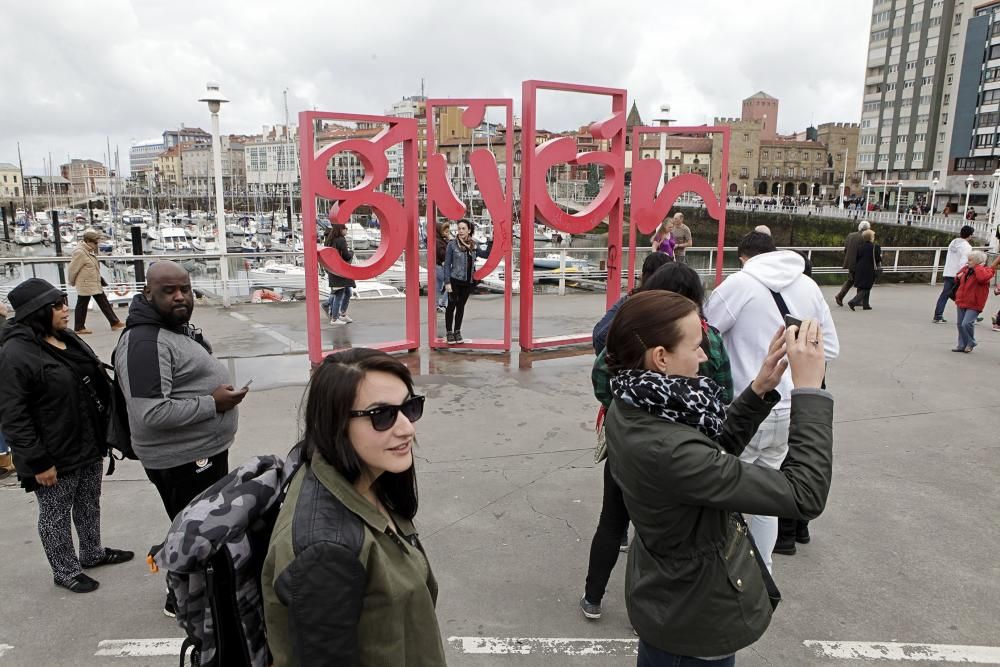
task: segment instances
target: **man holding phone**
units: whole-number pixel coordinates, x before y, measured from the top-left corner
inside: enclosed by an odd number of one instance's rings
[[[751,232],[742,238],[737,249],[743,270],[730,276],[712,292],[704,309],[707,322],[719,330],[730,358],[735,391],[739,392],[752,382],[766,355],[771,338],[779,327],[809,319],[818,321],[822,330],[825,355],[828,362],[839,355],[839,342],[829,307],[816,283],[804,273],[805,259],[793,250],[777,251],[771,236],[758,232]],[[788,450],[792,382],[787,370],[777,388],[782,398],[739,457],[746,462],[779,470]],[[751,531],[767,566],[771,569],[771,556],[778,534],[778,517],[753,516],[749,521]],[[808,541],[808,535],[802,535],[802,542]]]
[[[170,261],[158,261],[149,268],[145,288],[130,304],[126,326],[113,355],[116,376],[126,401],[133,447],[149,478],[156,488],[171,520],[196,496],[228,473],[228,450],[233,443],[238,423],[238,406],[248,392],[249,384],[238,390],[231,384],[227,368],[212,355],[212,348],[200,331],[189,324],[194,306],[194,297],[189,274],[182,266]],[[172,618],[176,613],[176,601],[169,594],[163,612]]]

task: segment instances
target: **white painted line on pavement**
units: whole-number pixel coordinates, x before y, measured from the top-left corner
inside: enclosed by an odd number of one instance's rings
[[[267,326],[259,323],[251,323],[251,328],[255,329],[281,343],[287,347],[292,351],[301,351],[305,349],[290,338],[271,329]],[[251,322],[250,318],[240,313],[230,311],[229,315],[237,320],[245,322]]]
[[[0,644],[0,657],[2,657],[9,651],[15,648],[14,646],[6,644]]]
[[[868,659],[902,661],[932,661],[978,664],[1000,664],[1000,647],[960,645],[928,644],[884,642],[859,642],[807,641],[802,642],[806,647],[811,648],[821,657],[844,659]]]
[[[503,655],[507,654],[530,655],[617,656],[636,656],[638,639],[548,638],[482,637],[471,637],[449,637],[448,641],[453,648],[465,654],[482,654]]]
[[[126,657],[173,656],[178,656],[183,642],[183,638],[161,638],[157,639],[139,639],[105,640],[100,641],[95,656]]]

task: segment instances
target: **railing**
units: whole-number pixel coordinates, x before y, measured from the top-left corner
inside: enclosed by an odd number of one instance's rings
[[[216,253],[110,256],[101,256],[103,273],[109,285],[107,291],[112,300],[127,302],[145,283],[135,280],[135,265],[140,261],[147,269],[150,263],[163,259],[177,261],[190,271],[194,289],[217,296],[227,292],[233,302],[248,301],[255,290],[267,287],[298,297],[305,289],[304,273],[298,272],[292,275],[264,274],[268,261],[299,267],[305,262],[303,252],[263,252],[257,253],[227,254],[230,279],[226,284],[221,281],[219,267],[221,255]],[[602,291],[606,289],[607,248],[598,247],[535,247],[535,288],[565,294],[569,290]],[[71,295],[76,292],[64,282],[65,269],[70,257],[0,257],[0,299],[22,280],[31,277],[45,278]],[[930,285],[936,284],[947,247],[884,247],[883,251],[883,271],[888,274],[928,274]],[[843,249],[839,247],[793,247],[812,261],[814,275],[846,274],[842,267]],[[691,247],[686,254],[688,264],[700,274],[707,285],[713,284],[718,250],[714,247]],[[740,270],[736,247],[724,247],[724,276]],[[406,284],[398,268],[373,280],[400,287]],[[645,257],[652,253],[648,247],[636,249],[635,269],[637,278]],[[628,248],[622,248],[622,285],[627,284]],[[420,251],[421,287],[426,286],[426,251]],[[356,261],[363,261],[375,253],[370,251],[356,251]],[[496,291],[503,281],[497,280],[483,285]],[[514,273],[520,270],[519,253],[514,251]],[[538,260],[546,260],[553,268],[539,267]],[[320,289],[325,291],[326,281],[320,278]]]

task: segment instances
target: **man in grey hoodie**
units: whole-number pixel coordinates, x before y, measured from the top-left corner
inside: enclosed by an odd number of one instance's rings
[[[171,520],[196,496],[228,472],[228,452],[237,431],[238,406],[248,391],[246,387],[237,390],[231,385],[226,367],[211,355],[211,346],[199,330],[188,323],[195,307],[189,272],[172,261],[158,261],[149,268],[145,289],[131,302],[125,328],[113,355],[116,376],[126,400],[133,447],[149,478],[156,487]],[[163,613],[172,617],[176,613],[174,600],[169,594]]]

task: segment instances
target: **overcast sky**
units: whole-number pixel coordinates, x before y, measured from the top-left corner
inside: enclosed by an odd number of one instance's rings
[[[104,160],[107,136],[120,150],[122,170],[127,170],[128,145],[183,124],[211,130],[206,104],[197,102],[208,80],[217,80],[231,101],[221,113],[223,133],[258,133],[263,125],[284,122],[282,90],[289,89],[289,113],[312,109],[380,114],[401,96],[418,94],[422,76],[430,97],[486,96],[515,98],[515,114],[520,115],[520,81],[530,78],[626,88],[647,122],[664,102],[671,104],[671,116],[684,125],[711,122],[715,116],[739,116],[741,99],[761,89],[780,99],[779,132],[790,132],[827,121],[859,121],[872,0],[701,0],[697,2],[625,2],[514,0],[498,3],[467,0],[392,1],[248,0],[40,0],[3,4],[4,30],[0,45],[0,121],[0,162],[17,163],[16,141],[20,143],[26,173],[40,173],[50,151],[57,166],[69,156]],[[565,130],[597,118],[607,106],[600,100],[550,94],[540,101],[539,126]]]

